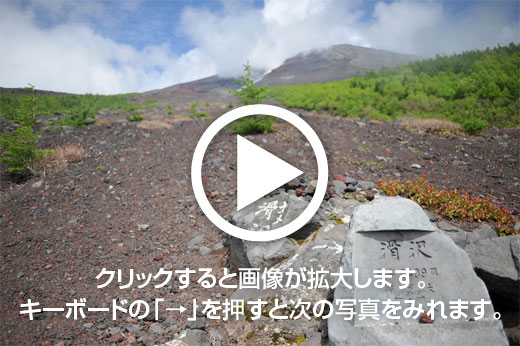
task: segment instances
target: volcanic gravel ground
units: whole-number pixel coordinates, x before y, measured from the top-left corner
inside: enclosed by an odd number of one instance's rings
[[[154,288],[154,281],[142,289],[136,287],[144,282],[136,280],[130,288],[120,290],[116,274],[112,283],[104,288],[96,288],[104,279],[95,280],[102,268],[123,270],[122,285],[127,283],[130,268],[136,274],[157,272],[162,267],[168,270],[210,268],[220,276],[227,265],[228,248],[218,249],[224,235],[203,216],[193,196],[190,177],[191,156],[199,138],[212,119],[175,121],[171,129],[153,130],[138,128],[135,123],[105,121],[85,128],[47,131],[42,142],[44,147],[74,142],[85,147],[89,156],[58,173],[32,179],[22,184],[13,183],[4,175],[2,179],[0,222],[2,241],[0,245],[2,313],[0,331],[0,344],[48,344],[63,343],[83,344],[125,342],[145,336],[145,341],[164,342],[172,339],[184,326],[190,311],[192,299],[221,301],[233,293],[233,289],[216,288],[205,289],[193,281],[187,289],[180,290],[178,279],[161,288]],[[480,137],[465,138],[411,133],[394,123],[360,121],[303,113],[304,118],[316,131],[327,150],[330,174],[347,174],[359,180],[417,179],[424,174],[438,187],[471,190],[473,195],[483,195],[509,208],[517,215],[520,210],[519,185],[519,129],[489,129]],[[111,312],[91,312],[76,321],[58,312],[42,312],[32,321],[20,314],[20,304],[29,300],[40,302],[41,307],[60,307],[85,297],[87,307],[112,307],[112,299],[143,300],[152,302],[154,298],[165,298],[164,307],[188,307],[188,313],[162,312],[159,321],[122,317],[112,321]],[[229,215],[235,204],[236,137],[228,130],[223,130],[210,147],[203,173],[207,191],[214,206],[225,215]],[[315,177],[314,155],[299,133],[286,124],[276,124],[277,132],[247,137]],[[207,320],[206,329],[214,328],[224,337],[225,344],[235,344],[233,335],[228,335],[223,322]],[[196,236],[204,237],[197,246],[205,246],[213,251],[204,256],[197,250],[188,250],[188,242]],[[38,180],[44,181],[39,189],[31,186]],[[152,333],[160,322],[163,333]],[[477,226],[465,224],[466,229]]]

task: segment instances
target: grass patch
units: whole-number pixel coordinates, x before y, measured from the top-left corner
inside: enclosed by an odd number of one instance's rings
[[[131,114],[126,116],[126,119],[130,122],[139,122],[143,120],[145,120],[140,112],[134,112]]]
[[[441,190],[428,183],[425,175],[422,178],[415,182],[407,181],[403,183],[399,180],[386,182],[378,181],[378,187],[390,196],[400,196],[412,199],[425,208],[434,211],[451,219],[456,218],[463,220],[475,222],[488,221],[496,222],[495,230],[499,236],[514,235],[520,233],[512,228],[517,221],[506,208],[493,204],[489,198],[470,197],[470,191],[450,190]]]
[[[422,118],[414,118],[404,117],[398,119],[398,123],[403,127],[408,130],[412,132],[416,132],[423,131],[427,133],[439,135],[444,135],[448,134],[459,135],[463,133],[463,130],[461,125],[452,121],[446,120],[437,119],[429,118],[426,119]]]
[[[44,175],[51,173],[56,173],[65,170],[68,166],[69,163],[78,162],[87,156],[86,152],[84,148],[75,144],[66,144],[64,145],[58,146],[52,150],[48,151],[40,160],[31,165],[31,170],[37,174]]]
[[[195,102],[190,105],[190,112],[189,117],[193,119],[197,118],[201,118],[210,117],[210,115],[206,113],[202,112],[201,113],[198,109],[200,105],[199,102]]]

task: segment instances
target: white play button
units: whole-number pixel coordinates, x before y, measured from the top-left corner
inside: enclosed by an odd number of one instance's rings
[[[250,204],[291,180],[304,173],[298,169],[237,134],[237,211],[240,210]]]

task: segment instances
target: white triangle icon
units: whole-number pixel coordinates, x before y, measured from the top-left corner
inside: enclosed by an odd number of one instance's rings
[[[280,186],[304,173],[298,169],[246,139],[237,134],[237,211],[247,206]]]

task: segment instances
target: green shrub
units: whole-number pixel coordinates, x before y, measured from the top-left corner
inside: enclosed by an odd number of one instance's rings
[[[171,102],[168,102],[167,111],[168,109],[168,114],[171,115],[173,114],[173,110],[172,112],[173,108]]]
[[[267,133],[273,131],[273,125],[275,118],[265,115],[250,115],[250,116],[242,118],[231,124],[229,126],[232,130],[242,135],[252,134]]]
[[[227,90],[238,98],[242,104],[247,105],[259,104],[266,95],[268,88],[267,86],[258,87],[254,85],[254,82],[251,76],[251,66],[247,63],[244,68],[245,73],[237,79],[237,85],[240,86],[239,90]],[[251,116],[244,117],[229,125],[230,128],[240,134],[254,134],[271,132],[274,130],[272,126],[276,118],[266,115],[249,115]],[[231,101],[228,107],[232,108],[232,105]]]
[[[10,173],[24,173],[30,170],[31,165],[43,157],[48,151],[38,149],[36,142],[38,138],[30,126],[22,126],[13,131],[4,132],[0,134],[0,147],[2,154],[0,157],[0,161],[4,162],[9,167],[8,169]]]
[[[139,122],[143,120],[144,119],[140,112],[134,112],[130,115],[127,115],[126,118],[129,122]]]
[[[200,105],[198,101],[193,103],[190,106],[190,113],[189,117],[193,119],[196,118],[210,117],[210,115],[206,113],[198,111],[198,108]]]
[[[227,106],[229,108],[233,108],[233,103],[230,101]]]
[[[488,126],[488,124],[486,121],[474,118],[466,120],[464,120],[461,125],[465,133],[469,134],[470,135],[476,135],[478,134]]]
[[[79,113],[75,115],[69,115],[62,118],[52,123],[54,125],[61,126],[80,127],[92,124],[96,122],[95,118],[90,109],[84,109]]]
[[[232,94],[237,97],[242,104],[245,105],[259,104],[264,97],[265,97],[268,90],[268,86],[263,86],[259,87],[255,86],[251,74],[251,66],[248,64],[243,65],[245,71],[244,75],[240,76],[236,83],[240,88],[237,90],[227,90]]]

